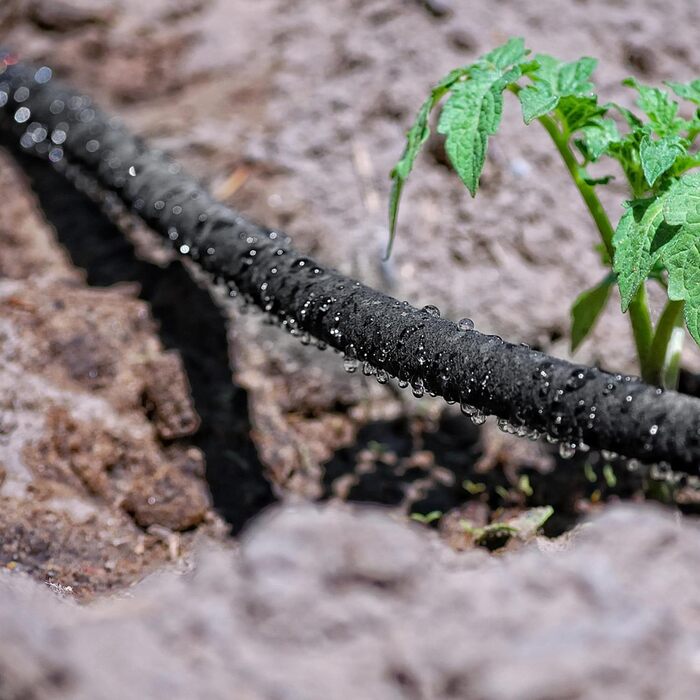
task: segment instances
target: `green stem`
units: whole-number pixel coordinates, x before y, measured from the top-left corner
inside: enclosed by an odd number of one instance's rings
[[[555,120],[545,114],[538,119],[552,139],[583,199],[598,229],[610,260],[612,261],[614,254],[613,242],[614,231],[606,212],[592,186],[585,182],[585,172],[577,160],[568,143],[568,135],[560,130]],[[653,335],[653,330],[646,293],[647,292],[643,284],[628,308],[642,374],[646,375],[646,366],[650,351]]]
[[[650,374],[648,365],[654,334],[645,284],[643,282],[629,305],[628,309],[638,356],[641,374],[644,379],[652,383],[657,383],[656,379]]]
[[[645,380],[654,383],[661,384],[666,388],[673,389],[677,387],[680,364],[680,357],[684,335],[683,328],[684,321],[683,316],[684,301],[668,301],[660,316],[650,349],[646,368],[648,376],[644,376]]]
[[[614,230],[605,211],[592,186],[585,182],[585,173],[568,145],[568,136],[559,129],[555,120],[546,114],[538,119],[552,139],[583,199],[599,231],[609,257],[612,261],[614,252],[612,242]]]

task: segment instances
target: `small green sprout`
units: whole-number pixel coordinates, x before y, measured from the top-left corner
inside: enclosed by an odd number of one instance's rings
[[[585,477],[589,483],[595,483],[598,477],[593,467],[590,463],[586,462],[584,466],[584,473]]]
[[[400,196],[416,158],[430,134],[429,118],[432,110],[447,96],[436,129],[444,135],[447,157],[472,196],[476,195],[490,137],[497,132],[501,119],[506,89],[519,97],[525,124],[537,120],[547,131],[575,183],[600,234],[602,260],[611,270],[596,284],[581,294],[572,305],[571,351],[575,351],[591,331],[608,302],[612,285],[618,284],[623,312],[629,313],[642,377],[648,382],[673,388],[677,386],[684,322],[694,340],[700,344],[700,174],[687,172],[700,166],[700,155],[693,144],[700,131],[700,79],[687,83],[667,82],[669,90],[643,85],[632,77],[622,83],[636,91],[640,115],[614,103],[600,103],[591,79],[597,60],[587,57],[567,63],[541,53],[531,57],[521,38],[514,38],[471,64],[454,70],[437,83],[422,106],[407,136],[405,151],[391,174],[393,184],[389,206],[390,235],[387,256],[395,236]],[[629,197],[615,228],[595,191],[610,182],[613,176],[594,178],[587,168],[605,157],[616,162],[628,185]],[[649,280],[666,289],[668,301],[654,326],[651,318],[646,286]],[[688,119],[681,116],[678,98],[693,104],[693,116]]]
[[[532,496],[534,492],[527,474],[523,474],[519,477],[518,484],[518,488],[525,496],[530,497]]]
[[[494,489],[495,493],[504,501],[508,501],[511,499],[511,495],[507,488],[498,484]]]
[[[424,514],[417,512],[411,514],[410,518],[415,521],[424,524],[430,524],[440,519],[443,515],[442,511],[436,510]]]
[[[610,464],[605,464],[602,471],[604,480],[609,488],[614,488],[617,484],[617,478],[613,469]]]
[[[474,482],[468,479],[463,482],[463,487],[466,491],[472,495],[477,495],[485,492],[487,488],[486,484],[479,482]]]

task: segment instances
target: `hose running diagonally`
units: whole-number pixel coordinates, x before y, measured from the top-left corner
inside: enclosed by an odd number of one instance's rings
[[[294,250],[288,236],[254,223],[217,201],[173,160],[149,147],[123,127],[119,120],[96,109],[90,98],[55,81],[49,68],[29,66],[0,53],[0,129],[23,149],[44,158],[79,187],[101,200],[107,211],[130,210],[215,279],[236,288],[243,297],[280,320],[289,330],[312,336],[355,359],[414,386],[416,393],[428,392],[496,416],[521,433],[544,434],[565,444],[604,449],[647,462],[665,462],[675,469],[697,474],[700,470],[700,400],[644,384],[639,379],[574,364],[475,330],[464,330],[428,308],[421,310],[373,289]]]

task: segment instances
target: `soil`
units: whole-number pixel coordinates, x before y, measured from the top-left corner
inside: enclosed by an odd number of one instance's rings
[[[479,430],[442,402],[408,397],[358,374],[346,375],[339,356],[300,344],[230,303],[139,228],[124,234],[56,175],[4,143],[0,162],[0,568],[0,697],[234,697],[275,697],[690,698],[698,674],[697,527],[640,507],[612,511],[569,542],[512,538],[501,558],[489,559],[462,527],[510,519],[533,505],[555,507],[544,532],[556,536],[612,499],[640,500],[646,477],[590,454],[564,463],[542,444],[514,439],[488,424]],[[279,226],[319,259],[415,305],[436,303],[449,318],[472,317],[478,328],[567,357],[568,309],[579,292],[603,275],[587,215],[543,133],[523,126],[517,107],[508,98],[502,131],[493,141],[478,199],[472,201],[447,166],[440,141],[433,137],[406,190],[394,255],[385,263],[387,174],[401,152],[403,134],[430,85],[454,66],[468,62],[510,35],[524,35],[530,48],[570,59],[586,54],[600,57],[597,78],[604,98],[630,102],[619,82],[630,73],[647,82],[694,79],[700,72],[695,32],[700,9],[682,0],[546,3],[431,0],[151,0],[6,0],[0,6],[0,42],[26,59],[44,62],[197,174],[223,201],[270,226]],[[634,372],[633,342],[615,299],[576,360]],[[280,514],[256,519],[237,554],[230,537],[275,500],[300,502],[333,500],[326,509],[282,507]],[[698,493],[655,486],[655,496],[697,512]],[[406,524],[406,514],[448,512],[430,536]],[[385,503],[387,511],[352,511],[337,501]],[[700,354],[689,346],[684,366],[700,370]],[[194,562],[195,575],[178,576]]]
[[[86,287],[82,274],[71,265],[47,226],[37,215],[37,208],[17,167],[3,154],[0,185],[7,202],[0,215],[0,236],[6,245],[2,261],[0,340],[0,464],[2,468],[0,482],[0,563],[12,570],[28,572],[41,580],[56,581],[81,598],[135,582],[147,572],[186,554],[200,535],[222,537],[227,529],[212,509],[204,474],[204,455],[188,440],[200,425],[179,355],[163,349],[147,306],[135,298],[135,288],[124,286],[103,290]]]
[[[700,590],[696,584],[700,557],[700,532],[696,523],[683,522],[647,507],[613,509],[573,537],[569,547],[546,540],[519,554],[496,559],[478,550],[457,555],[420,528],[394,522],[383,512],[300,506],[286,508],[255,521],[236,553],[215,548],[199,553],[194,574],[159,573],[133,589],[130,595],[81,608],[13,575],[0,574],[0,698],[75,699],[116,698],[344,700],[348,698],[504,700],[595,700],[655,698],[683,700],[696,698],[700,659]]]

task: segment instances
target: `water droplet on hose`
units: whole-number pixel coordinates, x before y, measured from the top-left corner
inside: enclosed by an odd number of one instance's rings
[[[425,305],[422,310],[429,315],[435,317],[440,317],[440,311],[437,306],[431,305]]]
[[[65,108],[65,104],[63,100],[57,99],[49,105],[49,110],[53,115],[57,115],[61,113]]]
[[[359,361],[354,357],[349,356],[351,355],[346,354],[343,359],[343,363],[345,371],[349,373],[355,373],[359,365]]]
[[[559,453],[561,458],[565,459],[569,459],[573,457],[576,451],[576,445],[572,443],[561,442],[559,446]]]
[[[515,428],[505,419],[497,419],[497,427],[503,432],[509,434],[515,434]]]
[[[577,368],[573,370],[565,385],[566,389],[570,391],[576,390],[582,388],[587,382],[591,375],[590,370]]]
[[[29,98],[30,94],[30,90],[25,86],[20,86],[15,92],[13,97],[15,101],[20,103],[25,101]]]
[[[469,417],[474,425],[480,425],[484,424],[487,418],[485,414],[477,409],[477,412]]]
[[[475,407],[465,402],[460,402],[460,409],[463,414],[470,417],[478,413],[478,409]]]
[[[53,74],[51,69],[46,66],[42,66],[35,72],[34,79],[38,84],[44,84],[50,81]]]
[[[470,331],[474,329],[474,323],[472,319],[468,318],[463,318],[458,321],[458,327],[460,331]]]
[[[22,123],[27,122],[31,115],[31,111],[26,107],[20,107],[15,113],[14,118],[17,123]]]

